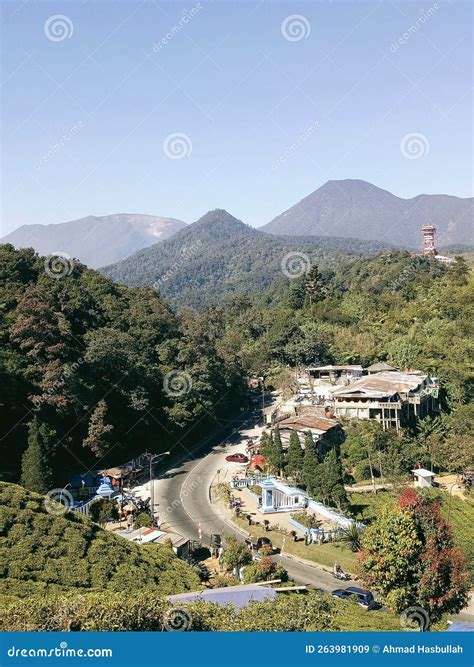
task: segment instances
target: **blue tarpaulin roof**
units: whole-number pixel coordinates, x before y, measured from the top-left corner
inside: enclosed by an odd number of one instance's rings
[[[474,622],[454,622],[448,627],[447,631],[450,632],[474,632]]]
[[[200,601],[213,602],[222,605],[229,604],[233,604],[237,609],[245,606],[254,600],[259,601],[276,597],[277,593],[274,589],[253,584],[242,585],[218,588],[179,594],[167,597],[169,601],[179,603]]]

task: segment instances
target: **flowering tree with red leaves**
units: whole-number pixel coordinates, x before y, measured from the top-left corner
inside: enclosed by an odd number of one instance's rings
[[[378,591],[383,602],[395,610],[400,611],[410,605],[419,604],[425,608],[432,620],[438,619],[445,613],[457,613],[467,604],[469,589],[468,574],[463,556],[454,546],[451,528],[443,519],[439,502],[413,489],[407,489],[365,532],[362,538],[362,548],[359,559],[359,569],[365,585]]]

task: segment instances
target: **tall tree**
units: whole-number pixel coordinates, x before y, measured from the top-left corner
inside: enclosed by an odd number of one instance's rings
[[[267,461],[269,461],[271,454],[273,443],[272,436],[267,431],[263,431],[260,440],[260,451],[262,456],[264,456]]]
[[[276,425],[273,434],[272,446],[271,446],[269,454],[269,462],[273,469],[278,472],[279,475],[282,475],[283,469],[285,462],[285,457],[278,425]]]
[[[49,458],[49,451],[52,446],[54,433],[47,428],[44,424],[39,424],[36,416],[28,425],[28,446],[22,457],[22,484],[28,490],[43,494],[50,490],[52,485],[51,471],[48,460]]]
[[[108,435],[112,430],[113,426],[106,423],[105,419],[107,411],[107,403],[102,398],[99,402],[92,413],[89,424],[87,437],[83,440],[83,446],[90,449],[97,457],[103,456],[109,446]]]
[[[301,478],[303,468],[304,456],[303,450],[300,443],[299,437],[296,431],[292,431],[290,435],[289,447],[287,452],[285,472],[299,481]]]
[[[342,466],[335,450],[331,450],[325,457],[322,463],[317,466],[316,473],[316,478],[317,494],[325,503],[333,503],[340,509],[346,507],[348,503],[347,496],[344,487]]]
[[[317,266],[313,265],[310,269],[307,275],[306,280],[306,293],[309,299],[309,304],[310,306],[314,304],[321,299],[323,295],[322,282],[322,277]]]
[[[302,472],[302,480],[309,495],[315,495],[317,491],[317,470],[319,464],[315,444],[311,432],[308,432],[305,437],[304,445],[305,447]]]

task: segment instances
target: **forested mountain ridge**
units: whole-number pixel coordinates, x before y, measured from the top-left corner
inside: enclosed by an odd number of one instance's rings
[[[140,249],[171,237],[175,233],[187,226],[182,221],[170,218],[139,214],[115,214],[104,216],[91,216],[63,223],[46,225],[37,224],[24,225],[0,239],[0,243],[10,243],[17,248],[31,247],[41,255],[63,252],[93,268],[122,259]]]
[[[370,255],[390,247],[383,243],[358,241],[358,239],[278,237],[265,234],[241,222],[224,210],[218,209],[208,213],[168,240],[140,251],[116,264],[99,269],[103,274],[119,282],[134,286],[155,286],[162,296],[178,304],[200,308],[217,303],[238,293],[246,292],[256,294],[263,293],[276,279],[288,283],[288,278],[281,268],[287,255],[297,253],[305,261],[316,263],[323,269],[335,269],[342,263],[346,263],[357,257]]]
[[[267,233],[285,235],[357,237],[364,240],[377,239],[406,248],[420,248],[420,227],[427,224],[436,226],[438,235],[438,245],[460,244],[471,243],[474,217],[474,199],[441,194],[431,195],[422,194],[410,199],[401,198],[366,181],[355,179],[329,181],[259,229]]]

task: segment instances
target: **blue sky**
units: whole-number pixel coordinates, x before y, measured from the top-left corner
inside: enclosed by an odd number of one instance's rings
[[[251,225],[264,224],[330,179],[362,178],[404,197],[441,192],[465,197],[472,195],[472,7],[470,2],[345,2],[341,1],[287,2],[138,2],[81,0],[46,2],[2,2],[2,234],[24,223],[55,223],[90,215],[130,212],[169,216],[192,222],[210,209],[222,207]]]

